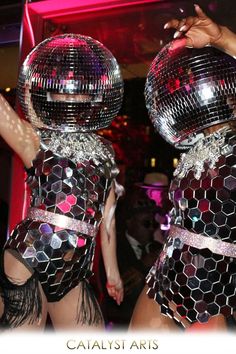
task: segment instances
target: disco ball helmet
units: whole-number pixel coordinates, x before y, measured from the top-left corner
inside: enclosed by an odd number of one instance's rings
[[[214,48],[206,47],[201,49],[185,48],[183,40],[177,40],[168,44],[161,50],[152,63],[148,73],[145,88],[145,93],[146,105],[152,122],[155,128],[165,140],[178,148],[185,148],[189,147],[197,141],[202,134],[204,128],[236,119],[234,112],[234,108],[236,103],[236,60],[232,57]]]
[[[45,40],[36,46],[29,54],[23,64],[20,71],[18,83],[18,97],[24,113],[33,126],[39,128],[64,131],[79,132],[84,132],[91,131],[107,127],[118,112],[121,106],[123,93],[123,82],[118,64],[111,52],[104,45],[90,37],[77,34],[63,34]]]

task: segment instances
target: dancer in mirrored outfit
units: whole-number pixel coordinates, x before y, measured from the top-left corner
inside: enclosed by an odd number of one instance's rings
[[[186,39],[178,39],[165,46],[153,61],[147,79],[145,90],[146,102],[152,122],[158,131],[165,139],[176,147],[190,149],[182,154],[170,187],[169,196],[173,203],[173,209],[171,215],[171,225],[167,241],[160,256],[151,269],[147,278],[147,297],[143,293],[137,304],[130,327],[134,329],[145,327],[164,329],[177,329],[176,323],[186,328],[193,324],[213,323],[214,330],[226,328],[226,319],[233,319],[236,308],[236,176],[235,172],[236,154],[236,119],[235,112],[236,90],[235,82],[236,74],[236,62],[233,57],[214,48],[208,47],[198,49],[186,47]],[[179,24],[180,28],[191,31],[197,36],[197,41],[189,34],[192,46],[200,47],[201,32],[207,31],[205,27],[196,34],[200,19],[187,19]],[[197,7],[200,16],[212,26],[217,26]],[[177,20],[173,20],[165,27],[175,27]],[[140,312],[144,305],[146,310],[145,316],[141,317]],[[189,20],[195,29],[188,25]],[[203,32],[202,37],[205,42],[206,38]]]
[[[110,51],[97,41],[87,36],[66,34],[44,40],[30,52],[23,64],[19,75],[18,94],[23,111],[37,132],[37,136],[28,122],[29,137],[27,141],[25,131],[21,130],[22,149],[15,150],[23,158],[27,168],[27,184],[31,191],[31,204],[24,220],[18,224],[6,243],[2,260],[0,280],[2,304],[1,326],[7,328],[44,328],[47,312],[49,312],[54,328],[102,328],[103,324],[102,314],[87,280],[92,276],[92,266],[97,234],[100,226],[102,250],[108,283],[107,290],[118,304],[123,300],[123,287],[116,261],[114,209],[115,205],[115,190],[119,189],[115,179],[118,173],[111,144],[93,131],[106,127],[119,111],[122,102],[123,84],[118,65]],[[8,129],[13,136],[3,136],[14,149],[17,134],[13,124],[21,126],[21,121],[1,97],[2,111],[9,120]],[[29,143],[29,152],[26,157],[24,145]]]

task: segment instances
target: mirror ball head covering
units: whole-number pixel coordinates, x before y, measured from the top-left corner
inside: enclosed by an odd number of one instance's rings
[[[37,45],[29,54],[22,65],[19,76],[18,85],[18,97],[24,113],[27,119],[31,122],[34,127],[45,129],[57,130],[65,132],[85,132],[97,130],[108,126],[117,114],[122,104],[123,92],[123,82],[119,67],[116,60],[110,51],[102,44],[96,40],[87,36],[76,34],[63,34],[54,37],[48,38]]]
[[[206,47],[201,49],[185,48],[185,41],[180,39],[171,42],[164,47],[158,54],[153,61],[147,76],[145,87],[145,99],[150,118],[155,128],[166,141],[178,148],[187,148],[194,144],[202,134],[203,129],[218,124],[230,121],[236,119],[234,111],[236,100],[236,60],[232,57],[212,47]]]

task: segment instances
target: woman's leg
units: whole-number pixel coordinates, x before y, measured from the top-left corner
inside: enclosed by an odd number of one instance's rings
[[[146,294],[148,287],[145,287],[140,296],[135,307],[129,328],[131,330],[156,330],[173,331],[180,330],[180,327],[176,325],[175,321],[168,317],[161,314],[160,307],[154,300],[149,298]],[[212,316],[207,323],[200,323],[198,322],[191,324],[187,321],[184,324],[186,331],[190,332],[205,331],[226,331],[228,330],[226,321],[224,315]]]
[[[179,331],[181,330],[175,322],[175,321],[168,317],[163,315],[160,311],[160,307],[157,302],[149,298],[147,294],[148,287],[146,285],[145,287],[140,295],[135,307],[134,310],[129,327],[129,330],[146,330],[150,331],[154,330],[173,331]]]
[[[78,286],[74,288],[68,293],[58,302],[48,303],[48,309],[49,313],[53,326],[57,330],[71,330],[75,329],[86,330],[104,330],[104,323],[101,311],[99,306],[92,292],[87,288],[87,284],[84,280],[84,282],[80,282]]]
[[[45,326],[47,314],[47,302],[41,286],[32,270],[25,265],[17,252],[10,250],[4,251],[3,269],[1,269],[0,282],[2,284],[0,306],[0,328],[4,329],[25,330],[43,330]]]

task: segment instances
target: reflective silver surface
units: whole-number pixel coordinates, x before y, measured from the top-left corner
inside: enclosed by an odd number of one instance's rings
[[[169,237],[159,258],[148,275],[149,296],[157,301],[161,306],[161,312],[174,318],[183,324],[186,320],[190,322],[207,322],[211,316],[222,314],[227,317],[233,314],[236,308],[236,258],[223,255],[221,246],[215,254],[208,248],[200,249],[196,246],[194,247],[181,241],[181,233],[176,227],[176,234]],[[236,245],[236,136],[235,131],[228,130],[224,138],[224,142],[220,148],[221,153],[213,167],[210,166],[211,160],[206,160],[199,179],[195,175],[195,166],[193,159],[183,175],[177,174],[170,186],[170,196],[173,203],[172,223],[185,230],[227,243]],[[214,139],[210,136],[204,139],[215,144]],[[198,151],[196,150],[196,161],[198,161]],[[180,165],[185,163],[183,158]]]
[[[123,82],[117,61],[109,50],[99,42],[90,37],[76,34],[65,34],[46,39],[35,47],[26,58],[21,68],[18,84],[18,94],[21,105],[26,116],[35,127],[42,128],[73,132],[78,131],[86,132],[103,128],[109,125],[112,120],[117,114],[121,106],[123,93]]]
[[[165,140],[179,148],[192,145],[197,139],[203,128],[236,119],[233,110],[236,103],[236,60],[232,57],[216,49],[209,47],[200,49],[186,48],[183,44],[183,40],[177,40],[168,44],[161,50],[152,63],[146,80],[145,91],[146,105],[151,119],[157,131],[162,135]]]
[[[50,218],[39,218],[32,214],[17,225],[11,236],[8,240],[5,247],[17,250],[26,263],[36,271],[48,301],[58,301],[72,288],[76,286],[82,279],[92,276],[92,264],[95,246],[95,234],[91,234],[91,229],[98,229],[102,219],[105,203],[111,186],[112,180],[117,176],[118,170],[115,164],[111,146],[109,156],[100,154],[103,145],[106,152],[110,143],[99,136],[95,138],[95,134],[83,133],[77,134],[53,132],[54,142],[55,143],[55,135],[58,135],[58,144],[54,145],[55,151],[47,150],[44,142],[45,149],[41,149],[33,162],[33,167],[28,170],[27,183],[31,190],[31,206],[40,210],[48,212],[58,218],[65,216],[73,222],[73,220],[81,221],[83,225],[88,225],[77,231],[73,230],[64,224],[64,228],[60,223],[50,222]],[[82,161],[81,148],[81,142],[85,142],[87,134],[90,140],[99,141],[97,150],[89,157],[87,151]],[[59,154],[65,146],[61,146],[62,140],[61,134],[66,140],[66,135],[70,135],[70,143],[74,137],[74,147],[70,154],[70,158]],[[76,147],[80,153],[80,162],[71,155],[77,156]],[[49,133],[46,140],[50,143]]]

